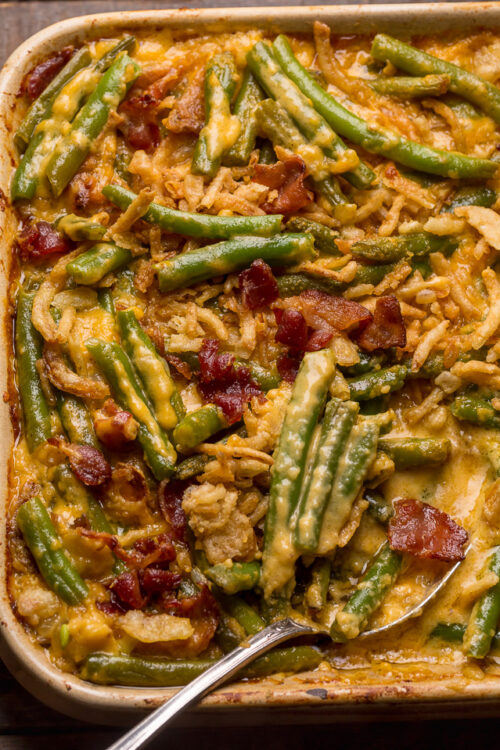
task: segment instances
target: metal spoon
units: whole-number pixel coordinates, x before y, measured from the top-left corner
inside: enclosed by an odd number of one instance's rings
[[[246,641],[245,645],[236,648],[178,692],[164,704],[158,708],[111,746],[107,750],[136,750],[149,742],[178,713],[227,681],[241,669],[276,645],[297,636],[326,634],[325,630],[297,622],[290,618],[285,618],[271,624]],[[385,632],[420,614],[423,608],[431,601],[447,582],[463,561],[459,561],[449,569],[443,577],[431,589],[425,598],[399,618],[381,627],[364,632],[358,637],[366,637]]]

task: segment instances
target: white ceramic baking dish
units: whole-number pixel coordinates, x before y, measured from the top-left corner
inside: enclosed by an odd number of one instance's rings
[[[30,38],[15,51],[6,63],[0,76],[0,305],[7,324],[0,331],[0,392],[6,392],[11,330],[7,294],[7,283],[16,220],[7,196],[14,159],[11,135],[16,125],[18,93],[23,77],[40,59],[68,44],[79,44],[88,38],[104,36],[117,31],[152,30],[164,27],[202,32],[258,27],[277,32],[309,32],[315,19],[323,20],[338,34],[385,32],[404,35],[462,31],[467,33],[480,28],[500,28],[500,2],[489,3],[390,5],[370,5],[146,11],[111,13],[69,19],[48,27]],[[458,666],[421,664],[409,671],[408,665],[393,665],[385,672],[325,670],[285,677],[276,676],[262,680],[228,685],[207,698],[185,719],[190,723],[263,723],[281,720],[297,722],[366,719],[385,714],[399,719],[407,716],[434,717],[441,715],[497,715],[500,710],[500,677],[486,677],[482,680],[466,679]],[[54,668],[41,649],[32,644],[12,611],[6,587],[5,509],[7,497],[9,456],[13,439],[8,404],[0,399],[0,596],[0,655],[21,684],[41,700],[59,710],[81,719],[94,722],[125,723],[133,720],[138,713],[155,707],[172,695],[174,689],[149,689],[94,686]]]

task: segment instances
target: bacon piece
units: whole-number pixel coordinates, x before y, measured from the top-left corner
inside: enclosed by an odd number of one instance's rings
[[[318,351],[326,347],[330,342],[333,337],[334,333],[331,329],[323,328],[324,329],[319,329],[313,332],[309,338],[305,347],[305,351],[309,352]]]
[[[306,166],[301,156],[294,155],[272,165],[266,165],[256,164],[252,180],[279,192],[273,201],[261,204],[265,213],[282,213],[287,214],[294,213],[310,203],[314,198],[314,194],[304,186]]]
[[[205,73],[204,68],[198,68],[191,77],[187,87],[183,94],[177,99],[170,113],[164,122],[167,129],[175,133],[188,133],[199,134],[204,125],[205,119],[204,90],[204,81]]]
[[[121,410],[115,402],[111,399],[107,399],[102,408],[97,411],[94,417],[94,426],[98,439],[109,448],[116,449],[133,440],[137,437],[138,424],[131,414],[127,411]]]
[[[179,541],[186,541],[186,530],[187,522],[186,515],[182,507],[182,501],[184,492],[191,483],[191,480],[165,480],[159,484],[158,493],[158,501],[160,509],[165,519],[169,524],[175,539]]]
[[[278,342],[283,344],[296,351],[304,351],[308,341],[308,331],[306,322],[304,317],[300,311],[290,308],[283,310],[275,309],[275,316],[278,323],[278,327],[275,339]]]
[[[277,360],[277,369],[281,378],[288,382],[293,383],[297,375],[300,365],[302,357],[301,355],[297,356],[280,355]]]
[[[159,568],[154,567],[150,567],[140,572],[139,576],[141,588],[145,595],[150,596],[156,594],[161,594],[167,591],[171,591],[179,586],[182,581],[182,577],[180,574]]]
[[[39,221],[34,224],[24,227],[19,237],[18,242],[19,252],[22,259],[26,261],[30,261],[42,259],[52,254],[69,252],[72,247],[72,243],[66,238],[52,227],[52,225],[45,221]]]
[[[334,332],[363,328],[371,322],[372,316],[369,310],[358,303],[339,296],[332,295],[318,290],[306,290],[299,295],[298,301],[303,314],[308,325],[315,330],[330,329]]]
[[[239,274],[239,287],[242,297],[243,304],[250,310],[255,310],[267,306],[276,300],[279,296],[279,289],[275,278],[269,265],[261,259],[257,259],[252,262],[250,267]]]
[[[243,366],[235,367],[233,354],[219,354],[219,341],[215,339],[204,339],[199,355],[200,367],[200,378],[199,389],[207,401],[214,403],[222,409],[225,418],[230,425],[241,419],[244,406],[255,396],[264,398],[261,389],[251,378],[249,369]]]
[[[152,75],[147,73],[143,73],[136,82],[131,92],[132,95],[122,104],[122,108],[125,108],[130,111],[149,110],[159,107],[158,106],[169,92],[173,89],[180,80],[185,71],[186,66],[182,65],[177,68],[163,69],[154,81]],[[145,83],[150,83],[142,92],[136,93],[137,90],[143,87]]]
[[[188,363],[184,361],[175,355],[169,354],[166,357],[168,363],[173,366],[176,370],[188,380],[191,380],[192,376],[191,368]]]
[[[468,540],[468,533],[447,514],[426,503],[410,498],[405,498],[394,502],[395,513],[389,524],[388,535],[391,548],[402,552],[406,552],[423,559],[436,559],[447,562],[455,562],[464,559],[465,554],[463,548]]]
[[[79,480],[87,486],[99,486],[110,480],[112,475],[110,465],[101,452],[97,449],[91,446],[69,443],[57,437],[48,439],[48,443],[56,447],[67,456],[72,470]]]
[[[165,597],[162,602],[164,609],[173,611],[173,614],[184,617],[197,618],[212,614],[218,614],[218,606],[216,601],[206,584],[204,584],[196,595],[182,598],[173,598]]]
[[[111,592],[129,609],[142,609],[147,602],[147,598],[143,596],[140,587],[138,574],[136,570],[125,572],[116,577],[110,585]]]
[[[126,551],[119,548],[115,549],[115,554],[132,567],[139,569],[144,569],[150,565],[170,562],[175,559],[176,553],[171,538],[166,532],[155,537],[145,537],[136,541],[130,551]]]
[[[373,319],[363,330],[357,340],[358,345],[363,349],[369,352],[372,352],[378,349],[386,349],[394,347],[404,347],[406,344],[406,331],[402,316],[399,302],[394,295],[387,295],[377,299],[375,310],[373,315]]]
[[[74,47],[68,45],[51,57],[35,66],[30,73],[25,87],[28,95],[31,100],[36,100],[57,74],[66,64],[72,56],[74,51]]]
[[[127,115],[118,127],[122,133],[127,144],[132,148],[136,150],[143,150],[150,153],[159,145],[161,139],[159,126],[155,120],[154,113],[150,113],[146,111],[142,111],[134,115]]]

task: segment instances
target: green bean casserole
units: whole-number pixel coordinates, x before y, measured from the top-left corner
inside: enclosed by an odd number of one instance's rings
[[[500,46],[494,32],[404,41],[385,35],[336,37],[318,21],[311,35],[269,36],[257,29],[216,35],[163,31],[95,40],[58,50],[30,70],[20,91],[21,115],[13,137],[18,156],[10,187],[19,222],[10,290],[15,352],[9,397],[16,439],[10,469],[8,586],[14,610],[30,637],[60,669],[101,684],[156,686],[183,685],[272,620],[289,615],[331,633],[328,642],[308,639],[270,651],[242,674],[243,679],[305,671],[353,682],[368,670],[417,680],[426,662],[476,678],[499,670],[500,566],[500,215]],[[463,560],[438,597],[395,631],[365,638],[362,632],[389,623],[420,602],[452,565]]]

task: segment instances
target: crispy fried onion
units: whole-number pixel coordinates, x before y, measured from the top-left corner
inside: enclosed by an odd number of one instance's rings
[[[68,443],[61,438],[55,437],[48,440],[49,444],[56,447],[60,451],[67,456],[72,470],[79,480],[87,486],[98,486],[103,484],[111,478],[111,468],[108,462],[99,450],[91,446]]]
[[[47,343],[44,346],[43,355],[49,380],[57,388],[62,391],[84,398],[99,399],[104,398],[109,395],[109,388],[105,383],[89,378],[82,377],[74,372],[65,362],[62,356],[59,344]]]
[[[415,499],[405,498],[394,502],[395,513],[389,524],[388,531],[388,536],[391,548],[402,552],[406,552],[423,559],[436,559],[447,562],[455,562],[464,559],[465,555],[463,548],[468,540],[468,534],[464,528],[460,526],[447,514],[428,504]]]
[[[62,291],[66,283],[67,277],[66,267],[68,263],[80,254],[80,249],[65,255],[55,264],[48,277],[43,281],[38,290],[33,301],[32,316],[32,323],[46,341],[53,343],[57,342],[64,343],[67,336],[67,331],[62,337],[60,328],[54,320],[50,312],[50,306],[56,294]]]

